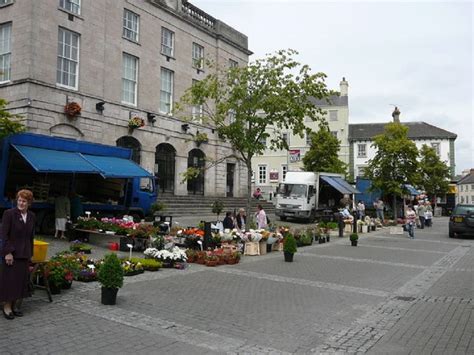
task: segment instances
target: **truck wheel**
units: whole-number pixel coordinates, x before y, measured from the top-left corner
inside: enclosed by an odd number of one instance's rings
[[[286,221],[287,219],[287,217],[283,216],[278,217],[280,218],[280,221]]]
[[[54,213],[46,213],[43,218],[41,222],[41,233],[48,235],[54,235],[55,231],[55,217]]]

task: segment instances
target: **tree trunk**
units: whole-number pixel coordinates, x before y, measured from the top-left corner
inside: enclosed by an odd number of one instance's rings
[[[393,205],[394,219],[396,222],[397,218],[397,213],[396,198],[396,194],[393,194]]]
[[[249,225],[251,221],[251,212],[252,214],[251,208],[252,188],[251,181],[252,175],[252,171],[251,160],[249,163],[247,160],[246,164],[248,172],[247,173],[247,185],[248,183],[247,192],[246,215],[247,217],[246,227],[247,231],[249,229]]]
[[[434,207],[436,210],[437,206],[437,196],[438,195],[434,194]],[[433,212],[434,214],[434,211]]]

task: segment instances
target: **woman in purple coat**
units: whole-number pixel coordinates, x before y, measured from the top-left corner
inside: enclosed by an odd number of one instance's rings
[[[33,195],[31,191],[27,190],[20,190],[17,194],[17,206],[4,212],[2,219],[2,224],[0,236],[3,240],[3,247],[1,253],[2,262],[0,264],[0,302],[4,302],[3,313],[5,318],[10,320],[24,315],[19,308],[23,298],[31,296],[28,288],[29,278],[29,265],[33,252],[33,241],[35,229],[35,214],[27,209],[33,201]]]

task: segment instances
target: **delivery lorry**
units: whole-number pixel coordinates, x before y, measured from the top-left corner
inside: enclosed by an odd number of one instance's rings
[[[344,180],[344,175],[335,173],[319,172],[290,171],[286,173],[284,182],[279,185],[278,191],[276,197],[276,214],[282,221],[291,218],[308,221],[313,221],[321,218],[326,215],[332,215],[339,207],[340,200],[346,195],[352,196],[359,192]]]
[[[37,230],[48,234],[54,232],[55,223],[54,212],[54,198],[60,194],[76,194],[80,197],[84,211],[90,211],[93,216],[120,216],[124,214],[132,215],[136,219],[144,218],[150,211],[151,206],[157,199],[154,176],[131,160],[132,153],[130,149],[76,140],[29,133],[23,133],[9,136],[0,141],[0,216],[7,209],[15,205],[15,195],[18,190],[24,188],[31,189],[35,197],[31,208],[37,215]]]

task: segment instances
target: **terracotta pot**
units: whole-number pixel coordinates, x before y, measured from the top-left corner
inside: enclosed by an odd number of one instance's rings
[[[217,266],[218,262],[217,260],[208,260],[204,263],[206,263],[206,266],[211,267],[213,267]]]

